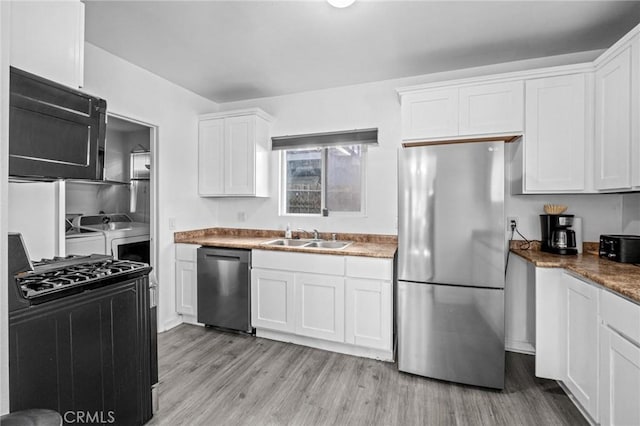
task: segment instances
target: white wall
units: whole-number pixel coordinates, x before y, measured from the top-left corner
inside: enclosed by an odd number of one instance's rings
[[[374,127],[379,128],[379,146],[371,148],[368,153],[367,180],[367,213],[365,218],[316,217],[310,218],[278,216],[278,173],[279,157],[273,152],[270,184],[272,197],[265,199],[209,199],[208,203],[212,210],[218,210],[218,226],[283,229],[290,221],[292,228],[316,228],[322,231],[342,231],[396,234],[397,204],[397,150],[401,143],[400,107],[396,89],[400,87],[431,82],[589,61],[596,57],[598,52],[586,52],[580,54],[538,59],[373,83],[232,103],[220,104],[221,110],[226,110],[258,106],[277,118],[271,129],[274,136]],[[564,203],[570,206],[569,212],[583,217],[584,240],[597,242],[600,232],[622,232],[622,195],[516,196],[507,195],[505,201],[507,215],[520,217],[520,231],[529,239],[540,239],[538,214],[542,213],[542,205],[546,203]],[[241,222],[242,213],[247,217]]]
[[[93,45],[85,43],[85,91],[106,99],[109,112],[158,127],[157,149],[154,153],[154,165],[157,169],[157,201],[160,206],[154,227],[157,251],[157,261],[153,266],[159,281],[159,329],[163,330],[176,324],[180,320],[175,312],[173,231],[168,228],[169,218],[176,218],[177,229],[188,229],[208,227],[216,224],[215,208],[197,195],[197,115],[215,111],[219,108],[216,104],[117,57]]]
[[[640,235],[640,193],[636,193],[632,194],[626,194],[621,197],[623,198],[622,205],[622,229],[623,233],[628,234]]]
[[[519,195],[506,197],[506,206],[507,216],[518,217],[518,229],[528,240],[540,240],[541,236],[539,215],[544,213],[543,208],[544,204],[563,204],[569,207],[565,214],[573,214],[579,217],[583,217],[583,241],[599,242],[599,234],[614,233],[622,233],[622,194],[587,194],[585,195]],[[513,239],[522,239],[516,235]]]
[[[91,214],[97,214],[101,211],[108,213],[120,212],[125,213],[129,212],[130,206],[130,189],[128,185],[104,185],[70,182],[66,182],[66,204],[65,211],[68,215],[72,214],[75,215],[80,214],[84,215]]]

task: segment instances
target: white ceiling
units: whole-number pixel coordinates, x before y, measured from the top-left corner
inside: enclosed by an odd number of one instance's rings
[[[525,59],[606,48],[640,22],[640,1],[445,1],[389,1],[358,0],[348,9],[335,9],[322,0],[273,1],[102,1],[86,0],[86,40],[91,43],[216,102],[225,102],[292,93]]]

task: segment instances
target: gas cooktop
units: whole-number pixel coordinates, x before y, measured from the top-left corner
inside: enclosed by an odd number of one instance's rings
[[[25,298],[34,301],[43,298],[47,300],[63,296],[69,292],[74,292],[79,288],[105,280],[114,278],[125,279],[132,273],[149,270],[149,265],[143,263],[126,260],[117,260],[105,255],[92,255],[88,256],[71,256],[63,258],[45,259],[33,263],[34,270],[20,273],[15,276],[16,282]]]

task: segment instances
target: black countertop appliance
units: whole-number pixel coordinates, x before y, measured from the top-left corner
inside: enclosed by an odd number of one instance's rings
[[[563,255],[573,255],[577,254],[576,239],[574,230],[570,229],[573,224],[574,215],[560,214],[540,214],[541,232],[541,250],[546,252]]]
[[[614,261],[624,263],[640,263],[640,235],[610,235],[601,235],[599,245],[599,256]]]

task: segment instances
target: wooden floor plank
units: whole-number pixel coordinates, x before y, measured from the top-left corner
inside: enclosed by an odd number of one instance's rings
[[[588,423],[554,381],[534,378],[534,357],[507,352],[505,390],[497,391],[451,383],[398,372],[394,364],[350,356],[249,336],[226,333],[212,329],[183,324],[159,336],[160,409],[148,425],[443,425],[579,425]]]

